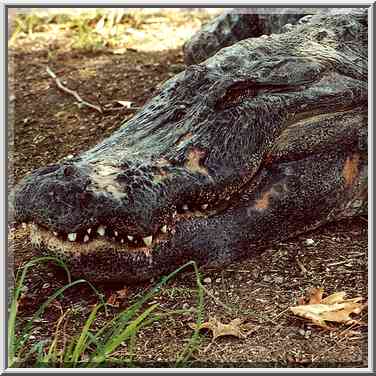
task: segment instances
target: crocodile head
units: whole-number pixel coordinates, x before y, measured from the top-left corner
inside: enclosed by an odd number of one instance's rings
[[[243,41],[224,49],[200,65],[194,65],[163,84],[158,93],[130,120],[125,123],[112,135],[96,146],[76,157],[35,171],[23,178],[16,188],[14,205],[17,221],[30,223],[32,241],[37,246],[69,261],[74,271],[95,280],[119,280],[138,281],[171,269],[188,259],[217,263],[230,259],[248,244],[257,245],[273,238],[273,225],[263,226],[262,221],[275,196],[296,202],[287,183],[298,176],[299,157],[277,147],[290,129],[317,129],[325,125],[331,129],[342,123],[351,124],[340,134],[319,137],[319,142],[306,142],[301,155],[310,155],[315,146],[318,154],[335,145],[341,157],[331,166],[329,162],[324,169],[336,171],[355,159],[360,131],[358,111],[352,111],[365,105],[367,96],[365,37],[364,24],[347,15],[334,17],[315,17],[309,25],[303,25],[288,33]],[[353,152],[350,156],[341,150],[338,137],[347,141],[345,149]],[[283,155],[287,156],[290,164],[273,163]],[[302,131],[298,138],[303,145],[305,136]],[[318,223],[323,215],[318,213],[313,222]],[[300,193],[305,201],[310,192]],[[361,168],[358,157],[357,164],[357,177]],[[316,170],[321,168],[310,165],[310,169]]]

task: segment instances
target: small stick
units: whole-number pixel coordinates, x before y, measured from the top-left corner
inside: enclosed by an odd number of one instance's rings
[[[303,264],[299,259],[300,258],[296,257],[296,261],[298,265],[301,270],[302,273],[305,277],[307,274],[307,270]]]
[[[59,78],[56,75],[47,65],[46,72],[54,79],[58,87],[59,88],[63,91],[73,96],[77,99],[77,101],[88,107],[92,108],[101,113],[103,113],[102,107],[94,105],[82,99],[76,91],[70,89],[63,85]]]

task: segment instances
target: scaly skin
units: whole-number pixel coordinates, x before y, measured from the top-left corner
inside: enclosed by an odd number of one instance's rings
[[[273,36],[245,40],[223,49],[200,65],[195,65],[166,82],[156,96],[109,138],[74,159],[36,170],[20,182],[15,191],[15,212],[17,220],[31,223],[33,243],[47,253],[57,255],[67,261],[73,273],[92,280],[138,282],[167,272],[192,259],[200,264],[223,265],[262,249],[276,241],[297,235],[331,221],[366,212],[367,199],[367,24],[365,15],[348,14],[333,16],[314,16],[309,23],[295,26],[292,31]]]
[[[361,9],[353,8],[236,8],[225,12],[204,25],[193,37],[186,42],[183,47],[184,53],[184,60],[187,65],[198,64],[212,56],[222,48],[229,46],[239,41],[247,38],[286,32],[292,30],[294,25],[308,22],[313,14],[336,14],[362,11]]]
[[[330,8],[236,8],[225,12],[207,23],[190,39],[183,45],[185,63],[188,65],[198,64],[212,56],[222,48],[229,46],[239,41],[247,38],[284,32],[293,24],[304,21],[305,16],[320,13],[320,14],[330,12]]]

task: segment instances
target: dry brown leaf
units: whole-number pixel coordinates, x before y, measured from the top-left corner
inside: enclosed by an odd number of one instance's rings
[[[244,338],[245,336],[241,330],[240,325],[244,321],[240,319],[234,319],[228,324],[224,324],[222,323],[214,317],[209,319],[209,321],[203,323],[199,326],[199,330],[206,329],[212,331],[213,335],[213,340],[215,340],[219,337],[226,336],[234,336],[238,338]],[[196,329],[196,324],[190,324],[191,328]]]
[[[118,296],[119,299],[123,299],[123,300],[127,298],[129,295],[129,289],[126,287],[122,288],[124,289],[119,290],[116,292]]]
[[[107,300],[107,304],[111,305],[115,307],[119,307],[121,302],[125,300],[128,296],[129,295],[129,291],[127,287],[124,287],[124,288],[114,292],[110,296]]]
[[[114,294],[111,294],[109,298],[107,300],[107,304],[111,305],[115,307],[119,307],[119,302],[117,301],[117,297],[116,293],[112,293]]]
[[[323,288],[315,288],[311,290],[309,302],[308,304],[317,304],[321,303],[324,290]]]
[[[324,328],[329,328],[326,323],[327,321],[341,323],[349,325],[358,323],[359,322],[351,318],[350,314],[359,314],[366,305],[359,303],[363,298],[359,297],[349,299],[345,299],[346,293],[344,292],[337,292],[328,296],[323,299],[323,288],[312,289],[308,304],[304,304],[289,308],[296,315],[310,320],[315,324]]]
[[[339,303],[345,300],[346,293],[342,291],[343,292],[337,292],[330,295],[323,299],[322,299],[321,303],[324,304],[332,304]],[[348,299],[347,301],[349,301]]]

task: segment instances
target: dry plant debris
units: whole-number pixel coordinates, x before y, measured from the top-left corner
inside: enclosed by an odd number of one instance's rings
[[[222,323],[214,317],[209,319],[209,321],[202,323],[198,328],[199,330],[206,329],[210,330],[213,335],[213,341],[220,337],[227,336],[233,336],[239,338],[244,338],[247,336],[241,332],[242,330],[240,326],[243,322],[243,320],[238,318],[233,320],[228,324],[224,324]],[[196,324],[191,323],[190,326],[193,330],[197,328]]]
[[[116,291],[111,294],[107,300],[107,304],[111,305],[114,307],[119,307],[124,301],[128,299],[130,293],[128,287],[123,287],[125,288]]]
[[[46,70],[49,75],[54,79],[59,89],[75,97],[79,103],[83,106],[86,106],[92,108],[101,113],[103,113],[103,111],[101,107],[90,103],[82,99],[80,95],[75,91],[70,89],[65,86],[51,69],[51,68],[47,66]]]
[[[115,102],[119,104],[122,106],[127,108],[131,108],[132,107],[134,103],[130,101],[122,101],[120,100]]]
[[[327,321],[332,322],[340,323],[348,325],[361,323],[360,322],[351,318],[350,314],[358,314],[368,305],[366,304],[358,303],[364,299],[362,297],[358,297],[349,299],[345,299],[346,293],[342,291],[331,294],[323,299],[324,288],[316,288],[311,291],[309,300],[306,305],[302,299],[299,300],[300,305],[289,308],[293,313],[293,314],[310,320],[315,324],[326,329],[332,329],[326,323]]]

